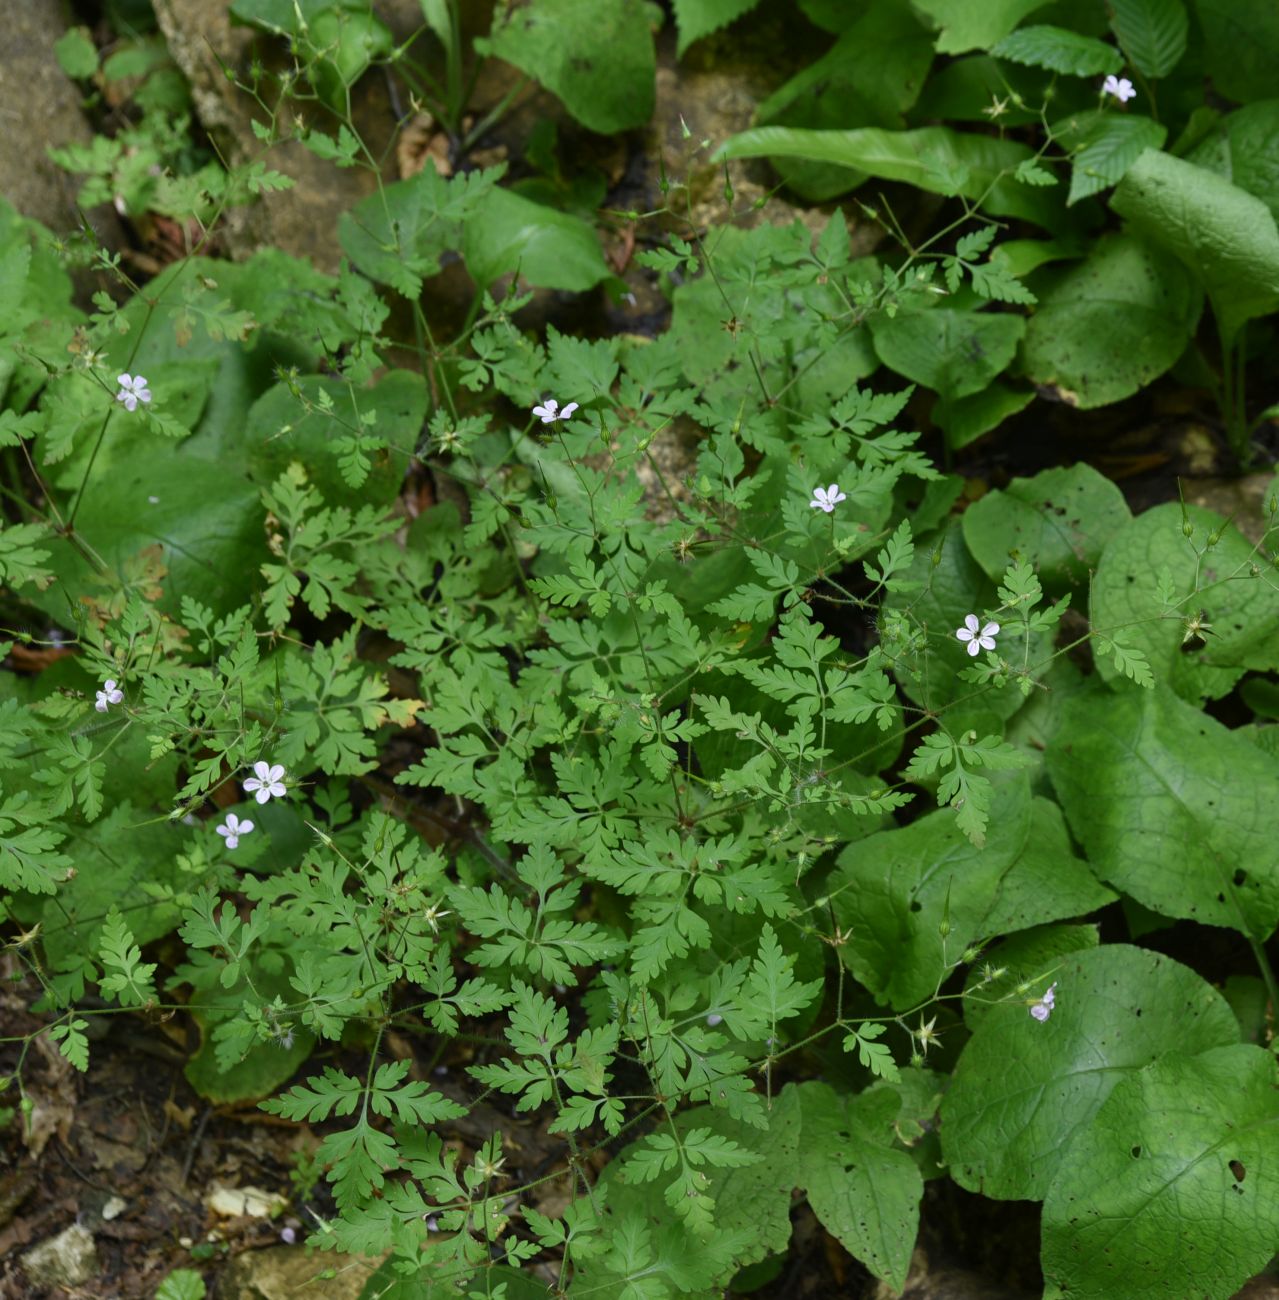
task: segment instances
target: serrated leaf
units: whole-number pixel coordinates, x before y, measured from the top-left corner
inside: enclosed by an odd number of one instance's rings
[[[1160,149],[1167,136],[1167,128],[1144,115],[1103,112],[1082,133],[1080,146],[1073,156],[1070,190],[1066,201],[1069,205],[1119,183],[1129,168],[1146,149]]]
[[[756,6],[760,0],[674,0],[675,15],[678,32],[677,57],[682,57],[688,46],[705,36],[727,25]]]
[[[1159,78],[1169,75],[1187,49],[1188,18],[1182,0],[1109,0],[1112,27],[1125,53],[1136,69],[1148,78]]]
[[[1033,25],[1020,28],[998,42],[990,51],[995,57],[1030,66],[1043,68],[1063,74],[1085,77],[1118,73],[1123,66],[1123,58],[1117,50],[1103,42],[1076,32],[1049,25]]]

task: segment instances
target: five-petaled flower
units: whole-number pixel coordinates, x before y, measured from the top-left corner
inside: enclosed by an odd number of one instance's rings
[[[555,398],[548,398],[544,404],[533,407],[533,414],[541,419],[544,424],[552,423],[558,420],[568,420],[579,405],[576,401],[568,403],[563,409],[559,411],[558,402]]]
[[[1029,1009],[1030,1015],[1040,1023],[1044,1022],[1048,1019],[1054,1008],[1056,983],[1054,982],[1045,993],[1041,999],[1033,1003]]]
[[[252,832],[255,828],[255,824],[250,820],[241,820],[235,813],[228,813],[225,822],[216,827],[216,833],[224,837],[228,849],[237,849],[240,838]]]
[[[1130,80],[1126,78],[1119,78],[1112,74],[1107,75],[1103,83],[1102,93],[1111,95],[1122,103],[1125,103],[1136,96],[1137,92]]]
[[[108,706],[121,703],[123,699],[123,691],[118,688],[116,680],[108,679],[104,682],[102,690],[96,691],[95,710],[104,714],[108,710]]]
[[[813,491],[813,499],[809,502],[810,508],[819,509],[829,514],[833,512],[837,504],[847,499],[846,495],[840,489],[837,484],[832,483],[828,488],[818,487]]]
[[[270,765],[264,761],[259,761],[254,764],[254,776],[242,782],[245,793],[254,794],[258,804],[265,804],[273,797],[285,797],[286,787],[283,780],[285,773],[283,765]]]
[[[146,379],[142,375],[133,376],[125,373],[118,376],[119,390],[116,395],[116,400],[122,402],[127,410],[131,412],[135,410],[139,402],[146,404],[151,401],[152,394],[147,385]]]
[[[975,657],[981,649],[992,651],[996,648],[994,637],[1000,632],[1000,625],[994,622],[989,622],[982,627],[975,613],[965,616],[965,626],[956,630],[955,635],[960,641],[967,642],[967,654]]]

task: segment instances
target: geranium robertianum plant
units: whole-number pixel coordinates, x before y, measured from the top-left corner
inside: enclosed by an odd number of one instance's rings
[[[1042,1262],[1049,1295],[1228,1295],[1270,1259],[1279,1225],[1274,977],[1267,945],[1279,921],[1278,499],[1270,488],[1254,527],[1172,501],[1134,516],[1116,486],[1082,463],[1012,480],[961,509],[962,482],[927,455],[894,370],[934,389],[952,449],[998,405],[993,375],[1076,331],[1090,276],[1162,285],[1184,326],[1194,294],[1155,243],[1133,232],[1104,234],[1048,293],[1026,288],[1037,255],[1000,236],[986,199],[1048,190],[1051,135],[999,155],[968,200],[923,245],[856,259],[842,210],[819,226],[681,226],[640,254],[670,292],[664,332],[591,339],[521,327],[529,286],[582,292],[610,277],[588,224],[513,193],[497,171],[420,175],[379,188],[339,228],[350,264],[333,278],[270,248],[241,265],[194,256],[82,313],[46,234],[4,210],[0,259],[10,272],[1,435],[17,474],[0,543],[11,645],[75,651],[2,683],[0,876],[15,962],[37,991],[43,1033],[90,1076],[89,1017],[181,1009],[201,1033],[186,1077],[211,1102],[247,1101],[315,1129],[329,1200],[313,1207],[314,1247],[387,1256],[365,1295],[712,1296],[787,1253],[795,1195],[872,1275],[903,1286],[927,1179],[1042,1206]],[[970,31],[979,14],[920,4],[941,22],[927,49],[971,39],[1021,68],[1074,51],[1109,114],[1137,103],[1146,77],[1131,5],[1114,5],[1115,32]],[[454,253],[474,280],[473,306],[456,337],[436,338],[421,292]],[[312,39],[317,94],[338,104],[361,67]],[[1224,970],[1200,962],[1201,926],[1230,931],[1239,960]],[[481,1142],[458,1140],[461,1117],[509,1113]],[[959,329],[981,346],[960,363],[935,347]],[[533,1127],[556,1156],[534,1168],[520,1141]],[[23,1096],[23,1038],[10,1085]]]

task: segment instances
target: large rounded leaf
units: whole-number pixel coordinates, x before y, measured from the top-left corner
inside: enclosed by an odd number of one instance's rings
[[[1100,240],[1085,261],[1064,271],[1040,295],[1040,304],[1028,322],[1021,355],[1022,367],[1035,383],[1056,388],[1064,400],[1083,409],[1104,405],[1132,395],[1175,364],[1195,330],[1202,307],[1202,295],[1178,260],[1129,235],[1117,235]]]
[[[1029,479],[1014,478],[1006,489],[992,491],[973,503],[962,515],[963,536],[970,552],[992,580],[998,581],[1014,560],[1032,564],[1045,588],[1057,591],[1083,587],[1100,560],[1105,543],[1132,518],[1121,491],[1109,480],[1083,463],[1065,468],[1048,469]]]
[[[873,177],[907,182],[929,192],[978,200],[989,213],[1024,217],[1051,228],[1063,223],[1060,202],[1012,179],[1014,170],[1032,156],[1029,147],[1019,142],[932,126],[899,132],[873,127],[846,130],[816,130],[766,125],[741,132],[719,148],[713,160],[754,157],[774,157],[835,164]]]
[[[1279,222],[1279,99],[1267,99],[1244,107],[1224,117],[1216,128],[1189,156],[1189,161],[1218,174],[1263,201]]]
[[[994,1007],[982,1018],[960,1058],[941,1109],[943,1151],[957,1183],[995,1199],[1043,1199],[1076,1135],[1086,1128],[1120,1079],[1152,1062],[1173,1043],[1189,1054],[1237,1042],[1239,1027],[1226,1001],[1196,973],[1164,956],[1125,945],[1112,945],[1064,956],[1050,975],[1057,985],[1054,1011],[1043,1024],[1030,1016],[1026,1004],[1008,1003]]]
[[[254,403],[240,437],[241,462],[258,486],[269,487],[293,460],[301,460],[328,504],[389,504],[395,497],[419,440],[428,403],[424,379],[413,371],[397,370],[386,375],[374,388],[362,389],[333,377],[307,376],[278,383]]]
[[[845,848],[826,887],[839,926],[851,936],[839,951],[857,979],[880,1001],[900,1011],[927,999],[947,972],[956,952],[979,940],[1090,913],[1115,898],[1073,852],[1059,808],[1046,798],[1029,798],[1026,779],[1018,777],[997,787],[986,845],[975,849],[946,810],[928,814],[907,826],[873,834]],[[945,940],[941,933],[943,919],[950,926]]]
[[[1169,250],[1193,273],[1210,297],[1220,332],[1230,342],[1248,319],[1268,314],[1279,308],[1279,229],[1266,203],[1211,171],[1166,153],[1149,150],[1132,165],[1112,197],[1110,206],[1153,243]]]
[[[1070,1145],[1043,1208],[1043,1266],[1049,1294],[1080,1300],[1164,1300],[1171,1296],[1229,1297],[1270,1260],[1279,1231],[1279,1075],[1273,1054],[1254,1045],[1238,1044],[1196,1054],[1169,1055],[1119,1082],[1087,1128]]]
[[[884,603],[887,610],[901,610],[912,624],[926,631],[927,647],[924,658],[905,656],[894,659],[894,672],[906,696],[926,709],[937,711],[958,703],[968,716],[976,712],[1008,719],[1026,700],[1014,682],[1001,687],[977,687],[958,676],[974,662],[955,635],[969,613],[982,614],[999,606],[995,586],[980,569],[964,545],[960,524],[955,520],[944,535],[919,546],[905,578],[916,585],[912,590],[891,594]],[[1039,663],[1051,655],[1048,635],[1036,634],[1029,649],[1029,663]],[[1000,650],[1021,657],[1023,646],[1008,632]],[[948,725],[961,730],[954,708],[947,716]]]
[[[932,309],[900,312],[893,316],[877,315],[871,319],[871,327],[876,350],[882,362],[901,375],[938,393],[943,406],[984,389],[1010,364],[1025,330],[1024,318],[1011,314],[937,307]]]
[[[1275,92],[1275,67],[1279,61],[1279,7],[1271,0],[1193,0],[1203,34],[1208,68],[1215,91],[1241,102],[1259,99]]]
[[[1234,928],[1259,938],[1269,935],[1279,918],[1279,762],[1161,686],[1148,690],[1130,690],[1114,696],[1078,695],[1063,707],[1060,727],[1047,755],[1047,768],[1071,827],[1100,877],[1160,914]]]
[[[263,526],[264,512],[257,488],[243,475],[182,452],[184,448],[169,446],[167,455],[157,451],[134,461],[91,485],[74,523],[83,547],[100,560],[110,576],[105,578],[80,548],[59,537],[51,546],[51,563],[59,581],[38,597],[39,606],[62,619],[85,598],[107,599],[117,585],[164,589],[158,607],[175,616],[182,597],[188,596],[223,614],[247,600],[258,579],[258,567],[267,555]]]
[[[584,292],[610,275],[593,228],[580,218],[531,201],[510,191],[497,189],[488,191],[465,226],[464,255],[467,268],[478,284],[487,287],[500,276],[515,271],[532,286]]]
[[[1129,523],[1106,545],[1091,592],[1090,618],[1095,628],[1143,654],[1156,675],[1184,698],[1196,703],[1225,696],[1245,672],[1279,669],[1279,590],[1262,575],[1253,576],[1254,547],[1235,529],[1215,513],[1189,505],[1184,511],[1195,530],[1190,539],[1184,537],[1181,506],[1170,503],[1153,508]],[[1158,590],[1165,574],[1171,579],[1174,600],[1198,588],[1194,594],[1170,609]],[[1116,680],[1120,675],[1109,656],[1100,656],[1098,668],[1103,679]],[[1185,618],[1198,618],[1203,632],[1187,640]],[[1203,550],[1210,536],[1219,537],[1212,549]]]
[[[656,64],[648,10],[642,0],[530,0],[525,5],[505,4],[495,17],[490,37],[475,46],[520,68],[561,99],[569,112],[590,130],[607,134],[642,126],[653,113]]]

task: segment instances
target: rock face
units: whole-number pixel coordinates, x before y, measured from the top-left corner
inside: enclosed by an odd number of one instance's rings
[[[337,217],[376,188],[375,175],[361,167],[339,169],[291,140],[267,150],[252,132],[253,115],[262,113],[250,96],[225,77],[219,58],[246,84],[257,41],[264,41],[263,49],[275,49],[275,43],[250,28],[231,25],[228,4],[220,0],[156,0],[155,12],[172,56],[190,83],[198,119],[231,164],[262,157],[268,166],[289,176],[295,183],[291,189],[265,194],[253,208],[228,210],[224,232],[232,257],[245,257],[266,245],[309,260],[319,270],[336,273],[342,257],[336,230]],[[353,112],[359,133],[375,157],[383,157],[397,122],[385,75],[374,70],[361,78],[354,95]],[[400,40],[422,24],[420,5],[398,0],[381,0],[373,7]],[[328,113],[309,105],[308,124],[333,136],[337,131]],[[21,0],[37,5],[48,0]],[[397,179],[389,170],[385,180]]]
[[[93,133],[80,107],[81,98],[75,84],[63,75],[52,54],[54,44],[65,32],[60,5],[49,0],[9,0],[4,6],[4,33],[0,43],[0,110],[5,144],[0,150],[0,193],[22,213],[63,234],[79,228],[75,198],[80,182],[60,169],[46,156],[46,146],[89,142]],[[97,209],[87,216],[107,247],[119,247],[119,226],[109,209]]]
[[[301,1245],[247,1251],[235,1257],[218,1280],[219,1300],[339,1300],[357,1300],[378,1262],[357,1257],[310,1253]],[[332,1268],[337,1270],[335,1276],[326,1276]]]

